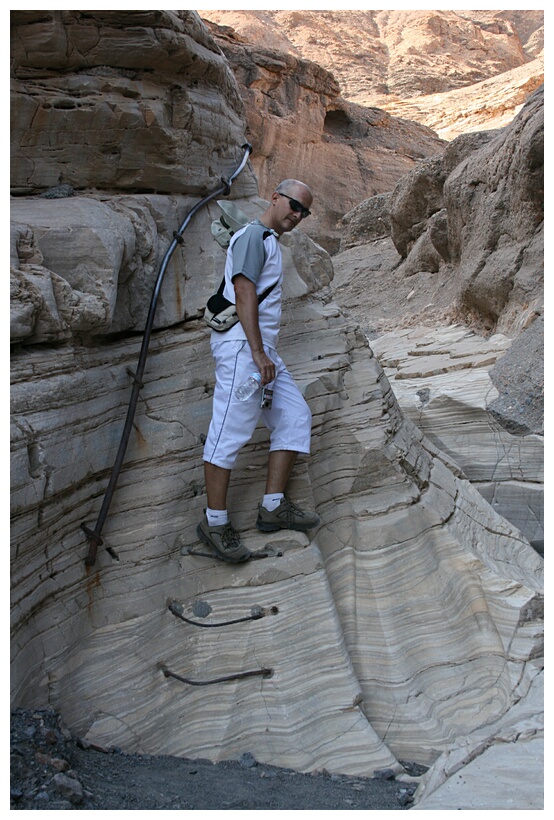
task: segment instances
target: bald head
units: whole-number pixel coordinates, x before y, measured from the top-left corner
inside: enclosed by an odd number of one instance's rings
[[[304,183],[295,179],[286,179],[279,184],[275,190],[279,193],[294,197],[301,191],[310,198],[310,201],[313,201],[313,196],[309,187]]]
[[[310,209],[313,199],[312,194],[308,186],[299,180],[287,179],[280,182],[272,195],[270,205],[261,217],[261,221],[279,235],[292,230],[305,218],[310,215]]]

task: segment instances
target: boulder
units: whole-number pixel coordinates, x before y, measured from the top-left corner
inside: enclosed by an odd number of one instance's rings
[[[460,282],[460,292],[463,305],[473,311],[489,317],[499,330],[517,333],[525,328],[542,307],[543,289],[544,103],[544,93],[542,89],[532,95],[518,117],[497,136],[455,168],[445,182],[444,193],[448,215],[450,253]]]
[[[342,220],[343,231],[341,237],[340,252],[359,245],[365,245],[389,236],[391,232],[390,217],[390,203],[391,193],[380,194],[365,200],[345,215]]]

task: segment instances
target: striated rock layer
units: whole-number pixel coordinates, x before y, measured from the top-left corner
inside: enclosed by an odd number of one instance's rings
[[[433,442],[453,459],[496,510],[518,527],[541,552],[543,548],[544,371],[543,172],[543,89],[530,96],[519,115],[505,129],[462,136],[451,142],[442,157],[425,160],[401,180],[390,194],[371,198],[346,215],[342,251],[334,257],[333,293],[339,304],[361,323],[390,379],[402,409]]]
[[[491,378],[490,370],[511,349],[511,340],[500,334],[485,339],[460,325],[438,329],[417,327],[384,334],[372,342],[372,347],[391,383],[402,410],[433,443],[459,465],[465,475],[500,515],[511,521],[529,540],[541,550],[544,537],[544,438],[525,428],[526,415],[524,403],[519,404],[511,416],[520,415],[519,429],[507,429],[494,409],[498,405],[499,394]]]
[[[224,59],[195,12],[151,11],[88,12],[66,11],[12,11],[12,145],[11,191],[16,194],[34,193],[64,183],[77,190],[94,189],[107,192],[129,191],[200,194],[219,180],[223,160],[233,161],[228,148],[244,137],[240,99],[232,74]],[[247,171],[237,185],[246,195],[256,193],[256,182]]]
[[[263,485],[267,432],[260,428],[242,455],[231,485],[229,507],[247,545],[266,554],[242,566],[223,565],[201,548],[194,531],[205,504],[201,448],[208,426],[214,375],[207,334],[198,316],[222,274],[223,252],[211,239],[210,223],[219,212],[215,202],[197,214],[168,270],[129,445],[94,567],[84,565],[88,546],[80,525],[95,523],[115,457],[128,404],[150,294],[159,262],[183,216],[234,162],[244,138],[239,96],[231,73],[194,12],[107,12],[15,12],[14,84],[18,107],[29,107],[52,128],[51,139],[32,148],[16,131],[12,241],[12,705],[54,707],[73,731],[100,747],[222,760],[250,752],[257,760],[298,770],[370,775],[380,767],[402,772],[401,759],[431,763],[471,734],[503,721],[531,689],[542,654],[542,560],[521,533],[493,510],[450,460],[403,415],[386,376],[359,328],[334,303],[330,289],[333,271],[329,255],[300,232],[282,238],[286,278],[282,352],[310,404],[314,420],[313,455],[299,460],[289,488],[292,498],[319,511],[323,524],[309,536],[284,531],[267,538],[252,525]],[[114,78],[132,81],[121,96],[135,105],[147,78],[157,98],[175,89],[191,103],[189,125],[172,125],[173,107],[160,105],[155,131],[150,116],[128,119],[111,98]],[[119,110],[119,134],[128,147],[144,143],[160,165],[144,169],[145,154],[119,180],[120,166],[101,150],[103,125],[88,138],[90,104],[98,111]],[[263,212],[251,169],[232,192],[249,218]],[[53,182],[53,167],[64,170],[55,182],[78,187],[78,195],[64,200],[34,196]],[[48,145],[63,148],[75,132],[77,146],[63,165],[49,157]],[[60,108],[37,102],[57,85],[65,90]],[[91,76],[96,91],[79,112],[83,81]],[[200,176],[200,158],[209,157],[210,172]],[[168,161],[177,183],[166,189]],[[159,173],[160,187],[144,183]],[[180,152],[190,138],[191,152]]]
[[[198,545],[194,531],[204,503],[200,452],[210,413],[209,351],[205,331],[192,327],[156,336],[140,413],[104,536],[119,562],[101,549],[97,567],[85,570],[81,520],[93,520],[113,457],[128,392],[126,370],[137,354],[138,342],[124,341],[110,348],[110,381],[106,380],[106,350],[28,351],[20,363],[22,382],[13,386],[14,420],[21,434],[14,453],[22,488],[14,514],[14,623],[13,698],[24,706],[48,700],[77,732],[101,746],[117,745],[128,750],[225,759],[249,751],[258,759],[304,771],[322,768],[358,775],[408,758],[430,763],[453,739],[502,715],[525,687],[527,660],[538,652],[533,602],[541,590],[541,562],[522,537],[488,506],[401,414],[382,371],[366,346],[335,310],[296,300],[288,306],[284,349],[314,413],[313,455],[296,469],[290,494],[320,511],[324,523],[313,539],[284,532],[268,539],[252,532],[253,513],[262,488],[265,432],[260,430],[235,472],[230,499],[235,523],[251,548],[269,547],[275,556],[234,568],[187,552]],[[181,622],[168,608],[174,601],[190,619],[209,624],[248,616],[254,606],[269,612],[263,619],[219,629],[204,629]],[[245,672],[270,670],[272,674],[198,688],[164,676],[164,669],[197,682]],[[60,406],[60,384],[74,398]]]

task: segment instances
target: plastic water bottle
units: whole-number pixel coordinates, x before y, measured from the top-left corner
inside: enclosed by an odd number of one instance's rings
[[[236,389],[235,394],[236,398],[240,401],[245,401],[252,396],[261,385],[262,383],[262,378],[260,373],[252,373],[245,382]]]

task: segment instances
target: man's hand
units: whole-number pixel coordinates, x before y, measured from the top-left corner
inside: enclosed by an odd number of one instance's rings
[[[252,357],[262,378],[262,384],[266,385],[272,382],[275,378],[275,366],[262,349],[261,351],[252,351]]]
[[[264,352],[258,318],[258,302],[255,284],[240,273],[232,279],[235,291],[237,314],[245,333],[252,352],[252,357],[262,378],[262,384],[267,385],[275,379],[275,365]]]

